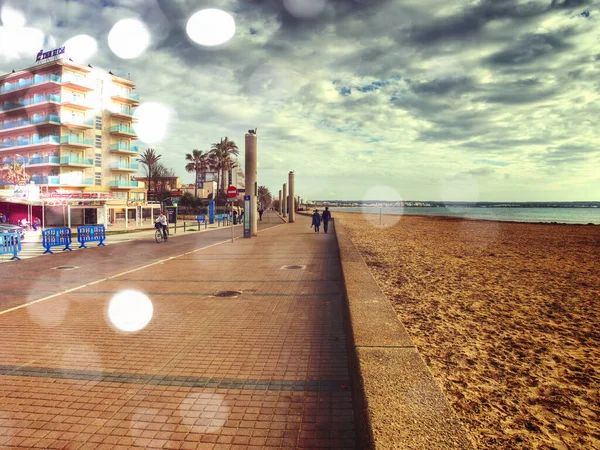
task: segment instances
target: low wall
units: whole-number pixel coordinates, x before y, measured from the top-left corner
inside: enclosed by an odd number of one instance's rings
[[[408,334],[389,301],[381,291],[361,255],[339,221],[333,221],[339,248],[346,300],[346,310],[353,381],[353,398],[355,402],[355,415],[361,449],[390,449],[439,450],[451,449],[472,450],[474,446]]]

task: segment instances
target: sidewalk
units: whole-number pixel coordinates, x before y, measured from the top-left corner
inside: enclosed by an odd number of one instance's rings
[[[335,235],[311,232],[308,219],[298,216],[296,224],[284,224],[273,214],[264,214],[258,237],[227,242],[229,230],[190,234],[160,245],[137,241],[115,246],[57,255],[61,264],[72,263],[80,268],[61,272],[32,260],[4,265],[0,278],[11,299],[0,301],[0,356],[0,446],[11,448],[169,448],[194,449],[356,448],[346,341],[343,326],[339,260]],[[114,295],[129,289],[146,294],[154,307],[151,321],[140,332],[128,333],[118,330],[110,318],[109,304]],[[117,248],[149,249],[134,262],[111,257]],[[30,266],[35,268],[35,278],[17,280]],[[232,297],[215,295],[219,293],[238,293]],[[142,313],[135,309],[131,321]]]

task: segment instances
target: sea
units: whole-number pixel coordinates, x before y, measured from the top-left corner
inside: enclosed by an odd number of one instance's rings
[[[376,207],[330,207],[331,212],[351,212],[377,214],[412,215],[427,215],[460,217],[486,220],[519,222],[542,223],[585,224],[600,225],[600,208],[547,208],[503,207],[488,208],[474,207]]]

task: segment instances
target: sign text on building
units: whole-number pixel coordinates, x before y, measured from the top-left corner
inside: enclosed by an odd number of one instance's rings
[[[36,57],[36,62],[37,62],[53,57],[61,55],[65,53],[65,46],[46,52],[44,52],[43,49],[39,51]]]

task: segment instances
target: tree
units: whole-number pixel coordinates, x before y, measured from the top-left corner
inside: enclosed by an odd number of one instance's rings
[[[258,186],[258,201],[260,205],[262,205],[263,209],[269,208],[271,206],[272,200],[272,196],[268,188],[264,186]]]
[[[170,191],[166,189],[167,179],[176,177],[172,169],[168,169],[161,163],[157,163],[154,167],[153,172],[152,181],[154,184],[156,194],[161,191]]]
[[[147,148],[137,161],[143,165],[146,175],[146,179],[148,183],[147,195],[147,199],[151,198],[150,197],[151,185],[151,180],[153,180],[155,169],[162,155],[157,154],[153,148]],[[155,185],[155,192],[158,192],[158,190]]]
[[[212,144],[211,153],[211,161],[212,165],[217,171],[218,178],[217,189],[223,192],[225,191],[224,182],[224,173],[233,163],[232,156],[239,156],[239,150],[234,141],[230,141],[226,136],[224,139],[222,137],[220,142]]]
[[[10,183],[16,186],[22,182],[29,182],[30,176],[26,172],[23,165],[16,162],[12,162],[12,163],[5,165],[5,169],[3,177]]]
[[[207,169],[210,165],[209,157],[208,152],[204,152],[194,149],[191,154],[186,154],[185,159],[188,163],[185,167],[187,172],[195,172],[196,175],[195,180],[195,197],[199,196],[198,195],[198,182],[199,174]]]

